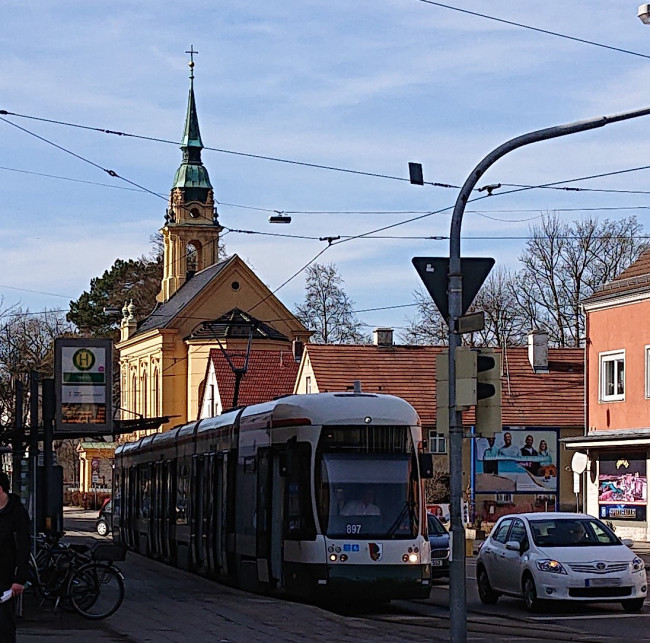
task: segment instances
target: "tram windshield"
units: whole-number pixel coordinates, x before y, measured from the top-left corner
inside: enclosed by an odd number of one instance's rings
[[[417,534],[418,498],[418,484],[411,479],[411,457],[407,454],[358,455],[327,453],[320,459],[317,494],[318,511],[322,531],[325,535],[335,538],[339,537],[406,538]]]

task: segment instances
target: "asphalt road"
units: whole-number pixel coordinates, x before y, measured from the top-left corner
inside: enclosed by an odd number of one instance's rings
[[[206,641],[236,642],[269,641],[331,641],[351,642],[380,640],[389,643],[401,641],[449,641],[448,584],[443,580],[437,581],[429,599],[425,601],[395,601],[389,605],[332,611],[313,606],[245,593],[130,553],[125,562],[119,564],[125,575],[127,592],[124,604],[116,614],[107,620],[95,622],[61,611],[53,612],[50,605],[39,606],[31,596],[25,599],[24,615],[19,621],[19,642],[73,643],[91,640],[95,643],[118,642],[124,643]],[[650,641],[650,607],[640,614],[626,614],[620,606],[559,604],[542,614],[529,615],[520,600],[503,598],[494,606],[483,606],[476,593],[474,560],[469,558],[467,566],[467,638],[471,643],[555,641]],[[65,510],[65,524],[68,537],[73,540],[103,540],[92,531],[97,512]],[[650,547],[641,553],[650,553]]]

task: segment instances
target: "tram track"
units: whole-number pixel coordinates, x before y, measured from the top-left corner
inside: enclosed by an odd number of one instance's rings
[[[532,643],[538,641],[554,641],[558,643],[612,641],[612,637],[580,632],[572,628],[555,625],[551,628],[546,624],[530,618],[516,618],[511,616],[479,613],[470,610],[467,614],[467,623],[468,641],[526,641]],[[450,625],[449,610],[445,607],[417,601],[404,601],[398,600],[386,605],[357,608],[349,607],[344,610],[336,610],[339,614],[354,618],[385,622],[393,625],[398,624],[411,628],[425,628],[429,632],[435,632],[444,637],[449,635]],[[445,637],[438,640],[447,640]]]

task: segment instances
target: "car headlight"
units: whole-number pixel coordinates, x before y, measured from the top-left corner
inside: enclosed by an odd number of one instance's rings
[[[541,571],[553,573],[558,574],[567,574],[565,569],[560,562],[550,559],[545,559],[536,561],[537,568]]]
[[[645,568],[645,564],[643,560],[639,557],[635,557],[632,562],[632,568],[633,572],[636,572],[641,571]]]

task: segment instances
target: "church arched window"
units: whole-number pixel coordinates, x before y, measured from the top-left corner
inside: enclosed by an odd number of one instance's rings
[[[146,369],[142,372],[141,381],[141,399],[142,403],[141,408],[141,412],[144,417],[149,417],[148,406],[148,375]]]
[[[152,385],[153,389],[153,400],[152,415],[155,417],[159,417],[161,414],[160,401],[160,392],[159,371],[157,367],[153,371]]]

